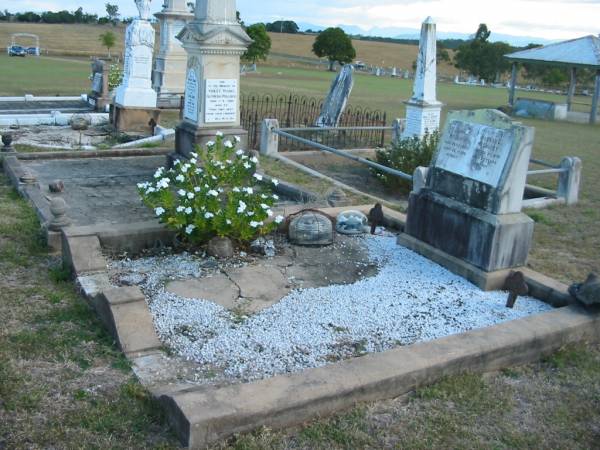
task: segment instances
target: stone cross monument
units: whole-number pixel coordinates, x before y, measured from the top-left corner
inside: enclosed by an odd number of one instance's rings
[[[186,0],[165,0],[162,11],[155,14],[160,24],[160,48],[155,61],[153,76],[153,86],[159,97],[158,102],[160,107],[178,107],[180,103],[180,97],[184,94],[187,64],[187,55],[177,36],[194,16],[190,11]]]
[[[416,71],[412,97],[406,104],[406,126],[402,138],[408,138],[416,136],[423,137],[427,131],[431,132],[439,130],[442,103],[438,102],[436,98],[436,62],[437,58],[436,25],[431,17],[428,17],[422,25]]]
[[[177,128],[176,137],[176,150],[179,155],[188,156],[198,144],[202,145],[213,139],[217,132],[221,131],[227,136],[238,136],[242,138],[242,146],[247,140],[247,132],[241,129],[239,96],[240,90],[240,58],[252,41],[237,21],[235,0],[196,0],[195,17],[177,37],[181,42],[188,55],[185,88],[185,98],[183,110],[183,119]]]
[[[135,0],[140,16],[127,27],[125,43],[124,75],[122,84],[117,88],[113,116],[113,123],[119,130],[130,131],[151,131],[148,123],[152,118],[156,123],[158,118],[157,105],[157,94],[152,88],[151,80],[155,32],[150,22],[150,0]]]

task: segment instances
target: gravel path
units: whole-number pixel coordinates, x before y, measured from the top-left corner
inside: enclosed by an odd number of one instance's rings
[[[146,294],[159,336],[176,354],[199,363],[202,368],[218,374],[218,378],[230,381],[242,381],[258,379],[324,365],[337,360],[438,338],[507,321],[550,310],[550,306],[532,298],[520,298],[513,310],[505,308],[507,294],[500,292],[483,292],[463,279],[430,261],[396,244],[396,237],[379,237],[365,236],[363,240],[368,249],[370,257],[380,268],[378,275],[352,284],[294,291],[275,305],[251,317],[241,317],[211,302],[186,299],[164,292],[164,282],[169,279],[183,279],[198,276],[203,272],[200,259],[187,255],[114,262],[112,267],[120,271],[150,274],[141,285]]]

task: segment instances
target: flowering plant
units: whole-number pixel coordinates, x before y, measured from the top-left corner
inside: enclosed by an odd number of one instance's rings
[[[224,139],[222,133],[217,133],[216,142],[208,142],[205,149],[198,148],[198,153],[191,153],[191,159],[187,162],[176,160],[171,169],[159,168],[154,175],[154,181],[138,184],[138,189],[144,203],[153,209],[160,221],[178,232],[187,240],[193,243],[199,243],[216,236],[230,238],[244,242],[271,231],[284,220],[282,216],[273,217],[272,207],[278,198],[272,191],[270,184],[276,185],[278,181],[274,179],[269,183],[260,183],[264,177],[256,172],[257,158],[246,154],[242,149],[236,150],[236,145],[240,139],[236,137],[234,142]]]

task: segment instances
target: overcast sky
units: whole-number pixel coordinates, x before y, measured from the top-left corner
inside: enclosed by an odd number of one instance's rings
[[[549,39],[565,39],[600,33],[600,0],[395,0],[238,0],[237,5],[246,23],[276,20],[282,18],[325,26],[344,24],[359,26],[366,30],[376,27],[418,28],[421,21],[431,14],[436,21],[440,32],[474,33],[479,23],[486,23],[493,32],[521,36],[531,36]],[[81,5],[87,11],[103,15],[105,0],[0,0],[0,9],[6,8],[10,11],[76,9]],[[123,16],[133,16],[136,11],[134,0],[108,0],[112,3],[117,3]],[[158,11],[162,4],[162,0],[153,0],[153,9]]]

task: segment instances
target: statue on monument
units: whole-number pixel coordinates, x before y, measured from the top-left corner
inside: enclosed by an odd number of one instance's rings
[[[150,20],[151,16],[150,6],[151,0],[135,0],[135,2],[139,12],[140,19],[145,20]]]

